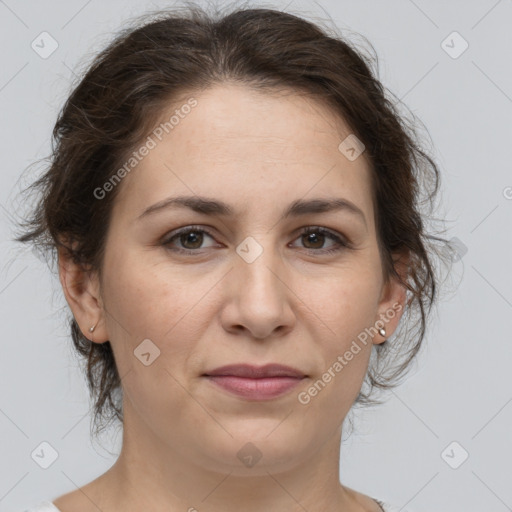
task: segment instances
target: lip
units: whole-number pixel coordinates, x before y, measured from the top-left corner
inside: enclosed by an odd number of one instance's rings
[[[287,377],[302,378],[307,376],[299,370],[292,367],[274,363],[261,366],[256,366],[243,363],[241,364],[233,364],[220,367],[205,373],[206,376],[231,376],[256,379],[260,378],[275,377]]]
[[[235,365],[228,365],[209,371],[203,375],[211,382],[230,393],[246,399],[255,400],[266,400],[278,397],[285,394],[298,385],[307,376],[301,371],[291,367],[278,364],[269,364],[259,367],[247,364],[237,364]]]

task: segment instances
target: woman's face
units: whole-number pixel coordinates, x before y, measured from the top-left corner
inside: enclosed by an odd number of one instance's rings
[[[262,456],[251,472],[290,468],[312,457],[327,440],[340,433],[341,424],[361,388],[373,344],[383,342],[381,335],[369,336],[367,331],[403,297],[398,286],[384,286],[376,236],[370,185],[370,172],[364,153],[358,157],[339,144],[352,132],[325,107],[295,94],[269,95],[236,85],[223,85],[194,96],[198,104],[189,109],[174,104],[165,119],[179,109],[179,121],[160,139],[153,134],[148,153],[120,182],[107,237],[100,302],[105,312],[94,333],[94,342],[111,341],[122,382],[124,397],[125,428],[179,455],[207,468],[242,472],[249,467],[242,455]],[[217,367],[243,363],[259,366],[272,362],[293,367],[307,377],[295,381],[294,387],[278,396],[240,396],[221,387],[205,375]],[[231,214],[211,205],[202,212],[175,203],[144,213],[149,207],[179,196],[228,204]],[[312,211],[312,200],[351,202],[360,212],[342,208]],[[384,324],[388,337],[397,325],[399,315]],[[306,206],[284,215],[295,202],[306,202]],[[195,226],[188,235],[175,236],[177,229]],[[317,226],[328,231],[303,234],[304,229]]]

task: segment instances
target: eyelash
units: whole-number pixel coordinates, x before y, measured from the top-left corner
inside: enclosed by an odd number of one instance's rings
[[[328,236],[336,242],[337,246],[329,249],[304,249],[310,253],[331,254],[336,253],[351,247],[350,243],[329,230],[319,226],[311,226],[303,229],[298,235],[298,237],[312,233],[317,233]],[[192,225],[174,232],[171,237],[166,237],[161,243],[169,250],[182,254],[197,255],[201,249],[190,249],[174,248],[168,247],[173,240],[185,234],[196,232],[204,233],[213,238],[215,237],[208,230],[201,227]]]

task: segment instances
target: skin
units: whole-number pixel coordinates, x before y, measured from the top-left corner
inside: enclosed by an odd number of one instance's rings
[[[68,303],[85,336],[100,344],[110,339],[122,380],[124,416],[123,450],[115,464],[95,481],[54,501],[61,511],[140,511],[142,507],[156,511],[275,511],[344,512],[379,511],[380,507],[369,497],[340,484],[339,463],[342,423],[360,391],[373,345],[385,340],[377,333],[343,369],[306,406],[297,400],[298,393],[308,389],[351,345],[358,335],[396,305],[405,303],[405,289],[395,281],[385,282],[378,250],[370,188],[370,168],[364,154],[351,162],[337,148],[351,130],[324,105],[295,93],[261,93],[240,85],[222,84],[194,96],[199,104],[123,179],[114,206],[106,244],[102,278],[91,272],[86,273],[60,253],[60,279]],[[208,382],[201,374],[216,367],[241,361],[257,365],[276,362],[296,367],[308,375],[295,389],[281,397],[259,402],[233,396]],[[216,217],[183,209],[168,209],[137,219],[146,208],[170,196],[195,194],[225,201],[236,211],[236,216]],[[365,220],[345,211],[315,213],[280,221],[282,211],[296,199],[343,197],[362,209]],[[301,228],[319,225],[350,240],[354,246],[329,254],[321,252],[336,246],[336,241],[320,234],[317,242],[300,235]],[[177,237],[165,247],[161,242],[165,235],[194,224],[211,231],[196,242]],[[263,253],[250,264],[237,254],[236,247],[249,235],[262,246]],[[151,339],[161,354],[147,367],[133,353],[144,339]],[[255,445],[263,457],[252,467],[246,467],[235,455],[248,441]],[[387,338],[396,330],[401,312],[385,323]],[[199,256],[174,253],[171,247],[198,251]]]

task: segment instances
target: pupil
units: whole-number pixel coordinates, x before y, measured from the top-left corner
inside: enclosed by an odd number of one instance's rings
[[[321,240],[322,236],[321,234],[319,238],[317,233],[309,233],[305,235],[307,237],[307,241],[308,243],[312,242],[314,245],[316,240],[317,245],[320,239]],[[320,241],[320,247],[323,245]]]
[[[182,234],[182,242],[184,246],[187,246],[190,241],[194,247],[187,247],[190,248],[196,248],[200,246],[201,244],[201,236],[197,236],[197,232],[190,232],[183,235]],[[194,241],[195,243],[197,245],[194,245]],[[184,239],[185,242],[183,242]]]

